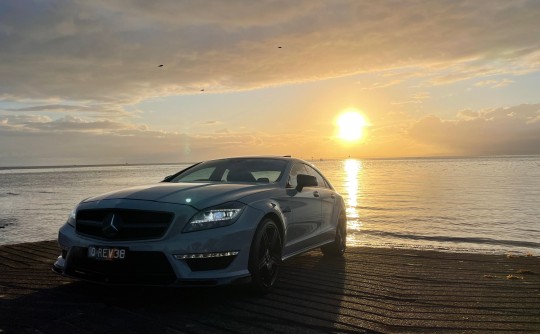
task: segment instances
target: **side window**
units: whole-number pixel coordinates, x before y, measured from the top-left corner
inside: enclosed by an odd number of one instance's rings
[[[297,175],[300,174],[307,174],[307,172],[303,164],[297,163],[295,164],[294,164],[289,175],[289,178],[287,186],[293,188],[297,187]]]
[[[253,175],[257,181],[257,182],[270,183],[275,183],[281,174],[281,172],[279,171],[269,170],[271,171],[256,171],[252,172]]]
[[[317,178],[318,187],[323,188],[328,188],[327,184],[322,176],[316,170],[311,167],[307,165],[306,164],[306,168],[309,174]]]

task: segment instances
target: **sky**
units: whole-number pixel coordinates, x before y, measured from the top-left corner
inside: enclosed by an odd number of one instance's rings
[[[291,155],[305,159],[421,157],[540,154],[540,1],[506,0],[316,1],[257,1],[227,0],[174,1],[80,0],[67,1],[0,1],[0,166],[191,162],[229,156],[260,155]],[[360,140],[346,141],[339,136],[338,116],[351,110],[363,116]]]

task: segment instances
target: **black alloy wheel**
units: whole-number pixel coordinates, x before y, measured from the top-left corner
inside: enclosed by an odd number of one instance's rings
[[[271,291],[277,279],[279,271],[279,265],[281,261],[282,242],[278,227],[272,219],[267,218],[261,222],[255,234],[251,247],[249,263],[249,269],[252,279],[252,288],[258,293],[265,294]]]
[[[347,230],[346,218],[341,217],[339,221],[338,225],[336,229],[336,233],[334,241],[332,243],[322,246],[321,250],[325,256],[342,256],[345,252],[346,248]]]

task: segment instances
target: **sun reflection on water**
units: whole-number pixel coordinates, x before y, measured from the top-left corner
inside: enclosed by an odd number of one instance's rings
[[[360,220],[358,205],[358,198],[360,190],[359,187],[359,175],[361,172],[362,166],[362,162],[354,159],[346,159],[344,162],[346,195],[346,205],[348,232],[348,245],[357,245],[361,242],[357,241],[358,236],[357,232],[361,231],[362,224]]]

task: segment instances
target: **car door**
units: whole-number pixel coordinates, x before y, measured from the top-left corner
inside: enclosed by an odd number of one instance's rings
[[[316,192],[321,203],[321,217],[322,221],[321,228],[318,232],[318,235],[314,237],[315,242],[323,242],[334,239],[338,213],[335,208],[336,206],[335,202],[336,198],[334,190],[330,187],[322,175],[312,167],[308,165],[305,166],[310,176],[314,176],[317,180],[318,185],[315,191]]]
[[[287,217],[283,255],[286,257],[310,247],[313,243],[313,239],[320,231],[322,222],[321,211],[321,202],[316,192],[318,188],[312,187],[306,187],[300,191],[296,190],[297,181],[296,176],[299,174],[309,175],[304,164],[300,163],[296,163],[292,168],[289,174],[289,180],[285,195],[279,199],[280,205],[285,212]]]

